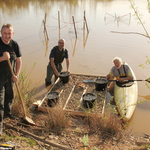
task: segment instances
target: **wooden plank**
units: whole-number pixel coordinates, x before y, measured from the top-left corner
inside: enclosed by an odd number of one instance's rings
[[[86,92],[88,88],[88,87],[87,85],[83,92],[79,102],[81,105],[83,98],[82,96],[86,93]],[[80,106],[79,104],[77,107],[77,110]]]
[[[34,106],[36,107],[40,107],[43,103],[46,97],[47,97],[47,93],[44,98],[42,100],[38,100],[38,101],[33,103]],[[58,78],[53,85],[50,85],[48,93],[52,90],[56,83],[57,84],[60,80],[60,78]]]
[[[102,75],[93,75],[81,74],[71,73],[71,75],[86,76],[95,77],[99,77],[106,78],[106,76]]]
[[[63,98],[63,105],[62,107],[65,112],[67,108],[67,110],[69,109],[70,111],[71,107],[70,108],[68,107],[70,103],[70,99],[71,99],[73,95],[73,99],[74,98],[73,93],[74,95],[74,91],[76,87],[76,83],[79,83],[76,81],[83,82],[81,81],[85,78],[93,77],[91,78],[97,78],[95,77],[101,78],[105,78],[106,80],[106,77],[104,76],[96,76],[88,75],[76,74],[72,74],[73,80],[69,82],[73,83],[74,81],[74,84],[69,85],[70,89],[68,93],[65,88],[66,87],[60,87],[64,90],[64,94],[66,93],[67,95],[64,100],[63,96],[62,98],[61,96],[59,97],[60,99]],[[83,96],[87,91],[90,92],[89,90],[91,90],[92,90],[93,87],[94,89],[94,85],[92,83],[88,83],[87,82],[86,87],[83,92],[82,94],[82,92],[78,93],[75,94],[78,94],[78,99],[80,104],[82,103],[83,97]],[[100,113],[104,115],[106,102],[107,93],[107,89],[106,87],[105,91],[101,92],[102,93],[104,97],[102,98],[104,98],[102,105],[100,104],[101,105],[97,108],[100,108]],[[42,107],[42,103],[40,100],[36,102],[38,107],[37,111],[46,112],[48,112],[48,107]],[[82,116],[86,115],[85,114],[84,111],[83,111],[80,109],[78,110],[74,109],[70,112],[73,114],[76,114]],[[51,89],[52,90],[56,88],[54,86],[55,84],[57,88],[57,82],[55,82],[55,83]],[[80,108],[80,105],[78,104],[76,108]],[[45,98],[41,101],[44,101],[46,97],[43,97]],[[89,89],[89,88],[90,86],[90,88],[92,89]],[[78,111],[79,113],[76,112]],[[60,92],[61,94],[61,91]],[[80,95],[81,94],[83,95]]]
[[[68,98],[63,108],[63,111],[65,109],[70,99],[73,92],[75,88],[76,84],[75,84],[72,89],[71,93],[70,93]]]
[[[84,90],[79,102],[81,103],[83,98],[82,96],[85,94],[88,88],[88,86],[86,86],[86,88]]]
[[[105,91],[105,93],[104,102],[102,110],[102,115],[104,115],[105,111],[106,102],[107,94],[107,90],[108,90],[106,86]]]
[[[67,113],[69,113],[69,115],[74,116],[82,117],[93,116],[95,114],[95,115],[99,114],[100,117],[101,115],[101,113],[90,113],[86,113],[83,111],[74,111],[70,110],[66,109],[68,110],[63,110]]]

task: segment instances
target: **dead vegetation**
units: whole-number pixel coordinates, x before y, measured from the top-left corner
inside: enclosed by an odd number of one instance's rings
[[[32,145],[25,145],[28,147],[38,149],[51,149],[55,150],[62,149],[78,149],[80,150],[85,149],[84,139],[84,135],[88,135],[88,143],[86,146],[86,150],[109,149],[107,148],[114,149],[124,149],[123,146],[127,149],[135,147],[135,142],[139,141],[136,138],[130,137],[129,133],[122,128],[121,122],[117,116],[112,112],[110,110],[106,111],[104,116],[98,113],[86,113],[82,116],[73,115],[65,111],[57,105],[56,106],[47,108],[48,111],[43,113],[37,113],[33,119],[36,123],[36,126],[27,125],[21,122],[10,120],[5,120],[4,129],[5,133],[11,137],[17,137],[15,136],[24,137],[28,137],[28,139],[32,139],[34,141],[39,141]],[[18,144],[18,139],[12,138],[11,141]],[[21,144],[19,141],[20,145],[16,144],[19,148],[17,149],[21,149]]]
[[[63,130],[69,126],[70,122],[68,115],[67,117],[65,111],[63,111],[63,109],[57,105],[57,106],[52,108],[48,107],[47,110],[48,111],[43,114],[41,114],[36,117],[35,116],[35,121],[37,125],[42,126],[43,126],[48,133],[48,131],[52,131],[56,133],[57,133]]]
[[[16,144],[16,149],[20,149],[20,150],[25,148],[30,150],[34,148],[35,150],[44,149],[51,149],[55,150],[62,149],[77,149],[81,150],[84,149],[89,150],[112,149],[132,149],[137,148],[135,142],[139,142],[139,138],[131,136],[129,131],[124,129],[120,120],[116,114],[112,109],[106,109],[104,115],[97,109],[98,105],[97,105],[92,109],[88,108],[84,109],[82,105],[82,114],[72,111],[74,108],[80,106],[77,102],[69,104],[69,108],[72,108],[72,110],[65,110],[60,103],[52,107],[48,107],[45,103],[44,112],[37,111],[31,112],[31,105],[33,102],[32,97],[28,97],[29,100],[27,100],[27,94],[29,91],[24,92],[22,94],[26,108],[27,115],[37,124],[34,126],[25,123],[21,120],[17,121],[11,120],[4,120],[4,134],[1,139],[0,143],[10,140]],[[18,118],[22,118],[22,114],[23,110],[17,95],[16,96],[12,109],[12,114],[18,117]],[[85,84],[80,84],[82,83],[76,82],[78,83],[75,89],[75,93],[73,95],[74,100],[80,99],[76,94],[77,93],[83,93],[83,89],[85,89]],[[26,141],[14,138],[17,137],[27,137],[29,142],[24,142]],[[101,93],[97,94],[97,98],[102,97]],[[93,90],[93,85],[89,83],[89,87]],[[64,99],[66,99],[65,94],[66,93],[62,93]],[[29,139],[35,141],[33,145],[32,143]],[[65,85],[67,89],[71,91],[71,89]],[[140,138],[140,142],[146,141]],[[61,103],[64,106],[62,99],[60,99]],[[61,91],[61,84],[57,84],[59,85]],[[74,77],[75,81],[78,77]],[[25,90],[30,90],[29,88]]]

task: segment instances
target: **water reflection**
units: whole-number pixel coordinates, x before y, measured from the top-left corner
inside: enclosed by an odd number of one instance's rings
[[[46,40],[48,41],[45,41],[46,48],[45,53],[45,58],[47,56],[48,50],[48,42],[50,41]]]
[[[148,4],[148,10],[150,13],[150,1],[148,0],[147,0]]]
[[[85,0],[56,0],[58,1],[54,0],[24,0],[26,1],[20,0],[0,0],[0,7],[3,11],[3,12],[7,11],[7,14],[8,12],[11,16],[11,14],[16,13],[19,11],[17,10],[28,9],[30,5],[32,5],[36,8],[40,8],[47,12],[51,10],[53,7],[53,5],[61,3],[62,6],[64,4],[69,7],[66,8],[70,8],[68,10],[78,6],[81,3],[86,2],[84,3],[89,2],[87,3],[92,2],[93,2],[93,0],[89,0],[85,2]],[[95,7],[98,2],[108,2],[108,3],[112,1],[115,1],[113,0],[94,0]]]
[[[89,33],[88,32],[85,39],[85,30],[83,30],[83,48],[85,48],[88,37]]]
[[[74,31],[72,30],[73,31],[69,31],[69,33],[74,33],[75,31],[75,35],[74,35],[76,38],[70,39],[70,40],[73,46],[73,51],[72,56],[74,57],[75,52],[76,48],[77,39],[77,35],[76,24],[81,23],[83,21],[83,28],[84,29],[80,28],[80,33],[83,29],[83,49],[85,48],[88,37],[89,32],[88,27],[88,25],[86,19],[85,12],[84,10],[84,15],[83,20],[80,21],[76,21],[75,23],[73,15],[72,17],[72,21],[68,22],[67,22],[64,20],[62,21],[60,16],[60,12],[58,10],[58,19],[54,17],[53,17],[57,22],[58,20],[58,28],[56,25],[56,29],[59,31],[58,36],[60,40],[61,36],[60,38],[61,32],[64,28],[69,27],[70,30],[72,27],[72,23],[74,26]],[[51,28],[51,26],[47,26],[47,15],[45,12],[45,16],[43,21],[43,25],[44,31],[43,30],[44,36],[45,42],[44,42],[46,46],[45,54],[45,58],[46,57],[48,50],[49,37],[48,36],[47,27],[50,28]],[[66,24],[62,27],[61,28],[60,22],[63,22]],[[86,38],[85,36],[85,33],[86,31],[84,30],[87,30]],[[73,41],[74,39],[76,40],[72,43],[72,39]],[[71,27],[68,26],[70,25]]]
[[[145,71],[139,69],[139,63],[145,61],[145,56],[150,55],[149,46],[145,38],[126,32],[128,31],[143,33],[143,28],[139,25],[137,25],[137,20],[132,19],[132,23],[130,20],[129,15],[127,20],[118,20],[119,15],[124,15],[128,13],[130,4],[129,1],[123,0],[122,1],[116,0],[28,0],[24,1],[20,0],[0,0],[0,24],[3,22],[8,21],[15,26],[15,33],[14,37],[19,43],[23,53],[23,65],[28,65],[29,71],[33,61],[37,63],[34,73],[30,78],[35,80],[35,84],[41,81],[40,85],[38,86],[39,90],[38,95],[42,98],[46,91],[44,84],[47,64],[49,60],[48,56],[53,46],[57,44],[59,38],[65,38],[66,42],[66,47],[69,51],[71,64],[71,73],[77,73],[95,75],[105,75],[110,69],[111,64],[112,66],[111,60],[117,55],[121,57],[131,65],[138,79],[139,78],[147,78],[149,75],[149,71]],[[149,20],[148,16],[145,12],[145,8],[149,8],[149,0],[145,3],[138,0],[134,0],[141,5],[144,13],[144,20],[149,24]],[[139,87],[139,95],[148,95],[149,90],[145,90],[144,86],[142,83]],[[84,15],[83,13],[86,9],[87,19],[90,33],[88,35],[84,20]],[[107,23],[103,21],[106,11],[113,15],[112,20],[106,19]],[[75,37],[75,33],[73,25],[72,16],[74,16],[75,20],[78,38]],[[46,13],[45,26],[48,34],[49,40],[47,38],[46,32],[42,32],[44,31],[43,21],[45,12]],[[113,29],[118,33],[124,33],[120,31],[125,31],[127,35],[119,34],[112,34]],[[60,11],[60,28],[58,22],[58,11]],[[112,24],[113,22],[118,23],[119,28]],[[136,122],[141,119],[136,114],[134,120],[137,116]],[[150,116],[148,115],[144,115],[145,118]],[[137,106],[137,112],[139,112],[139,108]],[[145,128],[148,132],[149,127]],[[148,32],[149,30],[149,25],[147,27]],[[116,15],[112,14],[116,11]],[[135,11],[129,10],[133,13]],[[41,32],[38,30],[41,29]]]
[[[73,47],[73,52],[72,56],[74,57],[74,55],[76,47],[77,38],[75,38],[74,49]]]

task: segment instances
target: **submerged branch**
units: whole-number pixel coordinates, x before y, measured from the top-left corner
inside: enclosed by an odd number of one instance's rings
[[[134,32],[120,32],[112,31],[110,32],[114,33],[127,34],[136,34],[144,36],[150,39],[150,36],[140,33]]]
[[[142,22],[140,17],[135,7],[134,8],[134,4],[130,1],[132,0],[129,0],[131,4],[131,6],[133,9],[135,13],[135,14],[137,17],[139,21],[146,33],[148,37],[149,39],[150,37],[145,27]],[[145,35],[144,34],[144,36],[145,36]]]

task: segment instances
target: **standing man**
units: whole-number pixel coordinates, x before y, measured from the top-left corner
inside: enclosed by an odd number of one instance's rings
[[[49,57],[50,61],[47,67],[47,76],[45,80],[46,84],[46,86],[49,86],[51,83],[51,79],[53,75],[54,74],[55,74],[55,78],[57,79],[59,75],[59,74],[62,70],[63,69],[62,67],[62,63],[65,57],[66,61],[67,72],[70,73],[69,70],[69,65],[68,50],[64,48],[65,42],[65,40],[63,39],[59,39],[58,44],[59,45],[52,48],[54,49],[52,49]]]
[[[21,52],[19,46],[16,41],[12,40],[12,38],[14,34],[13,26],[10,24],[4,24],[1,29],[0,46],[0,134],[2,134],[3,124],[3,117],[8,117],[12,119],[15,117],[11,115],[11,111],[12,101],[14,97],[13,87],[13,83],[18,81],[19,74],[21,69],[22,60],[21,59]],[[8,58],[10,61],[11,65],[15,75],[13,78],[8,64]]]

